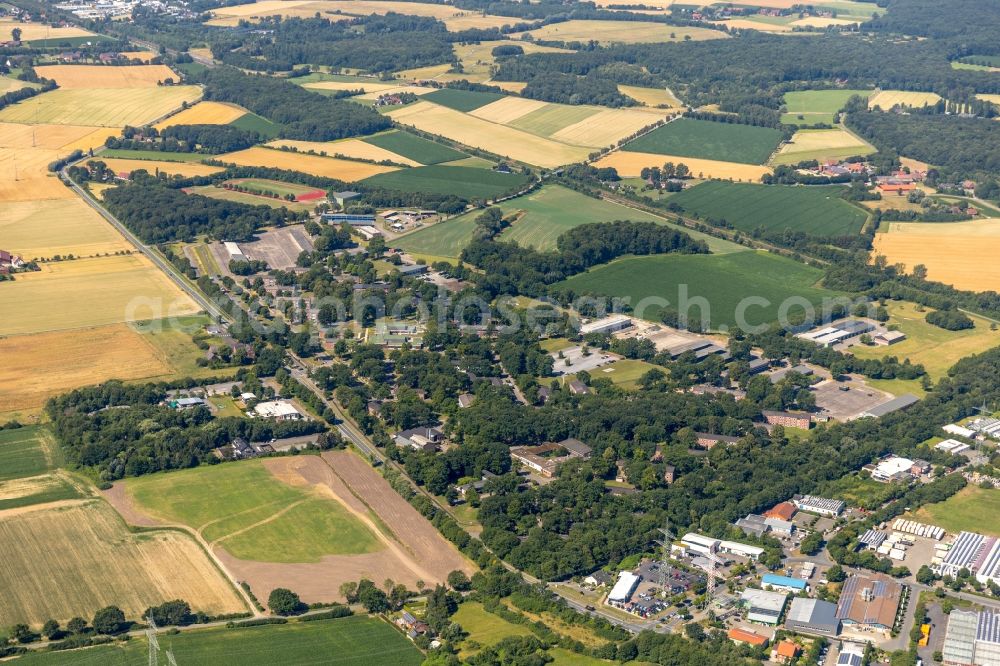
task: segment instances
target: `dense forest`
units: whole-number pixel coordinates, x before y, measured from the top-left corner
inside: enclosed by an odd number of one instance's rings
[[[260,142],[262,137],[256,132],[228,125],[171,125],[158,132],[154,126],[140,130],[129,127],[124,128],[121,137],[108,137],[105,142],[105,146],[112,149],[154,150],[165,152],[179,152],[213,154],[231,152],[248,148]]]
[[[214,68],[204,72],[197,80],[205,85],[205,99],[238,104],[280,126],[280,137],[314,141],[327,141],[374,133],[391,127],[391,120],[369,107],[343,100],[335,100],[307,90],[297,85],[271,77],[246,75],[233,68]]]

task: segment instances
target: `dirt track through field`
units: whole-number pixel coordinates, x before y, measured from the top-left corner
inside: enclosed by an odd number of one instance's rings
[[[214,548],[215,554],[238,579],[247,581],[258,596],[264,599],[275,587],[286,587],[297,592],[306,603],[344,599],[339,590],[342,583],[367,578],[379,585],[388,578],[414,589],[418,580],[430,584],[444,581],[450,571],[457,569],[472,573],[475,569],[435,528],[393,490],[375,470],[352,452],[326,452],[322,457],[308,456],[269,459],[264,463],[268,470],[282,481],[296,487],[309,487],[337,500],[354,516],[368,527],[385,546],[384,550],[368,554],[327,556],[318,563],[280,564],[245,561],[233,557],[221,547]]]

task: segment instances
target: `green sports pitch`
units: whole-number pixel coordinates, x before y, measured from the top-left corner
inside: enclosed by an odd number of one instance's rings
[[[868,218],[868,213],[839,197],[845,189],[839,186],[803,186],[759,185],[721,181],[708,181],[672,196],[670,201],[679,205],[688,213],[696,213],[701,219],[724,220],[734,228],[749,233],[761,228],[770,231],[798,231],[821,237],[847,236],[859,233]]]
[[[669,303],[666,308],[680,311],[681,293],[685,288],[687,299],[704,298],[708,305],[708,312],[701,313],[696,303],[686,310],[689,318],[698,322],[703,316],[708,319],[713,330],[727,330],[739,324],[754,326],[770,324],[779,320],[779,309],[786,300],[795,297],[799,303],[804,298],[818,312],[825,298],[838,296],[834,292],[815,286],[822,276],[822,271],[786,258],[761,252],[748,252],[719,255],[663,255],[624,258],[572,277],[555,286],[559,289],[573,291],[575,295],[596,294],[615,297],[628,298],[637,315],[652,321],[658,321],[664,309],[663,305],[654,303],[640,311],[641,300],[648,298],[666,299]],[[788,315],[792,319],[803,312],[802,306],[789,304]],[[746,305],[741,322],[737,311],[742,302]],[[744,300],[752,297],[756,299],[753,303]]]
[[[771,128],[686,118],[679,118],[627,144],[623,149],[627,151],[658,154],[679,157],[688,157],[749,164],[763,164],[776,149],[783,136],[779,130]]]
[[[269,666],[276,664],[291,666],[380,666],[385,663],[400,666],[419,666],[424,656],[398,631],[386,622],[366,617],[354,617],[308,622],[291,621],[287,624],[228,629],[216,628],[159,636],[160,663],[166,663],[166,651],[170,650],[178,664],[186,666]],[[148,644],[144,637],[113,645],[61,652],[31,652],[15,662],[27,666],[103,666],[107,665],[144,666],[148,663]]]

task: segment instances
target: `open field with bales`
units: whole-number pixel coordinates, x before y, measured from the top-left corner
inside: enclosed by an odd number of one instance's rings
[[[461,112],[428,102],[422,101],[390,112],[388,115],[401,124],[413,126],[422,131],[440,135],[462,144],[476,147],[506,158],[542,167],[549,168],[580,161],[586,158],[590,150],[584,147],[572,146],[538,136],[518,129],[492,123]]]
[[[11,335],[62,330],[175,315],[192,314],[198,307],[145,258],[135,255],[124,255],[42,264],[42,271],[23,274],[0,290],[0,310],[6,313],[2,332]]]
[[[990,330],[990,321],[970,314],[975,324],[975,328],[958,331],[949,331],[925,322],[925,316],[929,310],[920,313],[911,302],[891,301],[886,305],[891,317],[886,324],[893,325],[906,334],[907,339],[890,346],[872,346],[856,345],[851,348],[852,353],[861,358],[881,358],[887,356],[910,359],[911,363],[924,365],[931,377],[936,380],[946,376],[948,370],[961,359],[1000,345],[1000,331]]]
[[[157,130],[161,130],[167,127],[175,125],[185,125],[204,124],[223,125],[228,124],[240,118],[246,114],[246,110],[236,105],[211,101],[202,101],[154,125]]]
[[[820,123],[833,124],[835,113],[843,108],[851,97],[856,95],[867,97],[872,93],[868,90],[836,89],[828,90],[811,90],[786,92],[784,96],[786,111],[782,116],[782,122],[786,124],[801,125],[810,125]]]
[[[878,90],[869,99],[869,108],[879,108],[886,111],[898,105],[917,108],[935,104],[942,99],[937,93],[891,90]]]
[[[538,29],[510,35],[517,40],[527,33],[536,41],[588,42],[594,40],[604,45],[614,43],[656,43],[727,38],[728,34],[722,31],[696,27],[683,27],[654,22],[599,20],[571,20],[563,22],[550,24]]]
[[[558,284],[558,288],[571,290],[578,295],[590,293],[629,298],[637,316],[653,321],[658,321],[664,308],[662,300],[650,303],[649,307],[642,307],[643,298],[667,299],[670,308],[676,308],[679,301],[682,285],[686,285],[688,298],[704,297],[709,305],[708,312],[702,313],[697,305],[692,306],[688,316],[696,322],[705,315],[714,330],[743,323],[752,326],[777,321],[780,306],[784,300],[793,297],[806,299],[815,306],[821,303],[823,298],[835,296],[833,292],[814,286],[822,278],[822,271],[782,257],[761,252],[737,252],[723,255],[661,255],[620,259],[572,277]],[[768,302],[754,301],[743,314],[746,322],[739,322],[738,305],[748,297],[764,298]],[[796,305],[788,311],[792,315],[802,312]]]
[[[950,284],[958,288],[977,291],[1000,290],[1000,262],[995,261],[994,250],[1000,239],[1000,219],[985,219],[967,222],[933,223],[889,222],[886,231],[874,235],[873,255],[885,255],[890,264],[903,263],[910,272],[915,265],[922,264],[927,267],[929,279]]]
[[[378,174],[396,170],[396,168],[360,162],[266,148],[260,146],[221,155],[215,158],[223,162],[244,166],[270,167],[300,171],[314,175],[338,179],[349,182],[363,179]]]
[[[22,256],[26,259],[50,258],[55,255],[84,257],[132,249],[131,245],[95,211],[81,200],[68,199],[9,202],[0,207],[0,238],[3,238],[4,249]]]
[[[445,194],[451,194],[470,199],[474,198],[485,199],[496,197],[524,187],[528,181],[523,175],[502,173],[484,168],[441,165],[433,165],[395,171],[374,176],[363,181],[366,184],[400,191]]]
[[[82,125],[109,127],[139,126],[155,120],[175,109],[180,108],[184,102],[192,102],[201,96],[201,90],[196,86],[167,86],[150,88],[88,89],[57,89],[41,94],[7,107],[0,112],[0,122]]]
[[[37,75],[56,81],[60,89],[105,89],[128,88],[152,88],[167,80],[178,81],[178,75],[165,65],[133,65],[127,66],[77,65],[43,65],[35,68]]]
[[[781,133],[776,129],[737,124],[715,122],[688,118],[682,118],[671,122],[627,144],[623,149],[630,152],[651,153],[682,157],[693,157],[705,159],[753,164],[763,164],[776,149],[781,139]]]
[[[802,187],[775,185],[758,185],[720,181],[709,181],[675,194],[670,200],[683,207],[687,213],[695,213],[703,219],[724,219],[735,228],[748,233],[762,227],[770,231],[799,231],[818,236],[845,236],[860,233],[868,215],[865,211],[841,198],[844,187]]]
[[[783,144],[772,161],[775,164],[793,164],[808,160],[824,160],[871,154],[877,151],[875,147],[854,134],[842,128],[817,130],[805,129],[797,131],[789,142]]]
[[[237,612],[245,609],[241,599],[207,556],[191,538],[179,532],[165,531],[130,533],[121,518],[101,500],[81,500],[8,510],[0,515],[0,549],[5,565],[0,570],[0,588],[6,591],[0,600],[0,623],[8,625],[18,622],[39,625],[50,617],[64,622],[76,615],[90,617],[95,610],[111,604],[117,605],[130,617],[135,618],[151,605],[178,598],[188,601],[193,608],[212,613]]]
[[[206,540],[241,559],[265,562],[319,562],[323,556],[361,554],[381,550],[377,538],[339,503],[329,497],[284,483],[268,471],[262,461],[247,461],[216,467],[211,466],[127,480],[124,491],[141,511],[168,524],[184,524],[198,531]],[[245,492],[252,486],[254,493]]]
[[[620,150],[606,155],[593,164],[597,167],[611,167],[616,169],[621,177],[639,177],[643,168],[656,166],[661,167],[665,162],[682,163],[688,166],[692,175],[698,178],[710,178],[752,182],[759,182],[763,176],[770,173],[771,169],[765,166],[723,161],[702,159],[676,155],[636,152]]]
[[[1000,524],[992,520],[984,520],[984,516],[997,515],[1000,510],[1000,489],[985,489],[970,485],[944,501],[925,505],[912,514],[904,517],[941,527],[952,534],[962,531],[971,531],[992,536],[1000,536]]]
[[[314,153],[334,157],[338,156],[363,160],[370,160],[378,162],[388,161],[397,164],[403,164],[411,166],[420,166],[418,162],[362,140],[353,138],[330,142],[316,142],[284,139],[273,141],[267,144],[270,147],[279,148],[286,147],[293,148],[302,153]]]
[[[207,176],[222,171],[222,167],[206,165],[194,162],[165,160],[142,159],[106,158],[99,156],[87,162],[103,161],[107,167],[117,174],[126,176],[134,171],[145,170],[151,175],[165,174],[170,175],[178,175],[187,177],[198,176]]]
[[[436,142],[428,140],[405,131],[395,130],[366,137],[362,141],[377,148],[390,152],[404,159],[425,165],[429,165],[456,161],[466,158],[466,154]]]
[[[13,29],[17,28],[21,30],[21,41],[30,42],[38,40],[47,40],[68,39],[93,36],[93,33],[77,26],[69,26],[55,27],[41,23],[33,22],[29,23],[0,20],[0,35],[4,40],[8,39]]]
[[[329,666],[373,666],[379,664],[391,664],[401,666],[418,666],[423,660],[423,654],[396,629],[381,619],[360,616],[337,619],[250,627],[233,630],[222,627],[185,632],[160,639],[161,650],[168,646],[178,663],[190,666],[269,666],[276,663],[295,664],[316,663],[318,657]],[[120,664],[124,666],[143,666],[148,663],[148,646],[145,638],[134,638],[127,642],[67,652],[32,653],[19,659],[26,666],[105,666],[109,664]]]

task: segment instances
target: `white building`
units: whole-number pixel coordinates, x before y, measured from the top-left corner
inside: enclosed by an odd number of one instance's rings
[[[289,402],[285,401],[269,401],[258,403],[254,408],[254,414],[259,417],[264,418],[269,418],[282,421],[303,419],[303,415]]]
[[[687,533],[680,540],[688,550],[702,555],[713,554],[718,551],[720,544],[720,540],[694,533]]]
[[[725,553],[741,556],[755,561],[759,559],[765,552],[763,548],[731,541],[719,541],[719,551]]]
[[[581,335],[586,335],[592,333],[609,333],[625,329],[630,327],[634,324],[631,318],[623,315],[612,315],[601,319],[595,320],[581,326],[580,331]]]
[[[963,453],[971,448],[969,445],[954,439],[946,439],[935,445],[936,449],[955,455]]]
[[[955,424],[949,424],[942,427],[943,430],[949,434],[971,439],[975,437],[975,431],[965,427]]]
[[[607,600],[611,603],[626,603],[630,598],[636,587],[640,581],[640,577],[627,571],[620,572],[618,580],[609,594]]]
[[[872,472],[872,478],[881,481],[889,481],[910,475],[910,471],[914,464],[914,461],[906,458],[893,456],[878,463]]]

